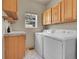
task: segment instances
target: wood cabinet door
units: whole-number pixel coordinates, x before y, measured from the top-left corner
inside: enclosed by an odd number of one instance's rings
[[[55,10],[56,9],[52,8],[52,23],[53,25],[55,21],[54,18]]]
[[[51,8],[47,10],[46,10],[43,15],[43,25],[47,25],[51,24]]]
[[[46,25],[46,12],[44,12],[43,15],[43,25]]]
[[[4,11],[5,10],[10,10],[11,8],[11,7],[10,3],[11,5],[10,0],[4,0],[2,1],[3,7],[2,5]]]
[[[72,4],[72,0],[64,0],[65,13],[65,20],[63,21],[67,22],[71,22],[73,18],[73,15],[72,17],[73,13],[73,9],[72,11],[73,8]]]
[[[15,37],[9,36],[11,37],[5,37],[5,59],[18,59],[18,49],[17,46],[18,48],[17,43],[18,42],[17,37],[13,36]]]
[[[5,39],[5,59],[23,59],[25,51],[25,35],[19,35],[17,36],[6,36]]]
[[[60,4],[56,5],[53,9],[52,7],[52,24],[59,23],[60,23]]]
[[[16,12],[17,10],[17,0],[3,0],[3,10],[11,11]]]
[[[23,59],[25,52],[25,35],[22,35],[18,36],[18,59]]]
[[[46,20],[46,24],[51,24],[51,9],[52,8],[48,9],[46,15],[47,19]]]
[[[77,21],[77,0],[73,0],[73,21]]]
[[[65,6],[64,1],[65,0],[62,0],[60,3],[60,10],[61,8],[60,13],[61,23],[65,22],[65,9],[64,4]]]
[[[17,0],[11,0],[11,11],[17,12]]]

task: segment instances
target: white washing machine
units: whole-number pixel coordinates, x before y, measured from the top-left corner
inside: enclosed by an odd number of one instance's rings
[[[59,31],[61,32],[57,31],[54,33],[48,35],[44,35],[42,39],[43,39],[43,55],[44,53],[43,57],[44,55],[44,59],[77,59],[77,35],[76,31],[65,30],[63,31]]]
[[[76,50],[77,46],[77,35],[76,31],[70,30],[56,30],[58,29],[52,31],[48,32],[50,31],[46,32],[48,31],[36,33],[35,36],[36,36],[35,41],[35,48],[38,54],[45,59],[78,59],[76,57],[77,51],[76,53],[77,49]]]

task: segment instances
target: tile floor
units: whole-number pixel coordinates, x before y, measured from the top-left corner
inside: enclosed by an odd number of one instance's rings
[[[26,51],[24,59],[44,59],[34,50],[27,50],[27,53]]]

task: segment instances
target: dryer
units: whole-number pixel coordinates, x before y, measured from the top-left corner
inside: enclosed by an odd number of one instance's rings
[[[48,29],[50,30],[43,30],[43,32],[39,32],[35,33],[35,49],[40,56],[43,57],[44,53],[43,55],[43,39],[44,35],[52,34],[50,33],[54,31],[52,30]]]
[[[35,49],[38,54],[42,57],[43,57],[43,52],[42,48],[43,50],[43,46],[42,43],[43,45],[42,39],[43,41],[42,36],[43,38],[43,33],[35,33]]]

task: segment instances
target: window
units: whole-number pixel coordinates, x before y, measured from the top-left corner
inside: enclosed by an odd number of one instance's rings
[[[25,16],[25,28],[37,28],[37,14],[26,13]]]

